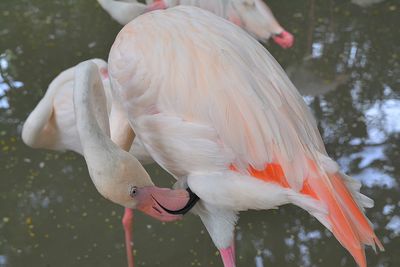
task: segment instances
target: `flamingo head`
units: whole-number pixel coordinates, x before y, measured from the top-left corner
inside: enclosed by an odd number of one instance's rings
[[[155,186],[147,172],[137,159],[129,153],[123,150],[107,139],[109,145],[109,149],[104,151],[104,147],[98,147],[95,146],[84,149],[84,153],[90,175],[98,192],[107,199],[128,209],[137,209],[154,218],[164,222],[173,221],[181,219],[184,214],[192,208],[199,198],[189,190],[161,188]],[[94,148],[93,152],[88,150]]]
[[[149,186],[141,187],[131,186],[129,192],[129,197],[135,201],[136,208],[150,216],[161,221],[174,221],[180,219],[188,211],[192,208],[199,198],[188,189],[184,190],[179,189],[173,190],[165,188],[161,188],[154,186]]]
[[[251,34],[257,39],[264,42],[268,40],[270,37],[274,37],[275,42],[283,48],[288,48],[292,46],[294,40],[293,35],[283,29],[275,18],[268,6],[261,0],[232,0],[232,6],[231,15],[228,15],[228,19],[232,22],[241,27]]]

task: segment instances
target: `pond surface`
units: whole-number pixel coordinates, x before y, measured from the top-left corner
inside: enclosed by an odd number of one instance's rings
[[[123,233],[120,223],[123,209],[103,199],[96,191],[89,178],[83,158],[71,152],[61,153],[30,149],[21,142],[20,133],[24,120],[43,95],[49,83],[59,72],[84,60],[95,57],[106,59],[110,47],[120,27],[99,6],[96,1],[68,0],[38,1],[18,0],[0,0],[0,266],[126,266]],[[293,78],[316,117],[329,154],[338,161],[343,169],[363,183],[362,192],[375,199],[375,207],[366,211],[387,251],[376,255],[369,247],[367,254],[369,266],[400,266],[400,84],[400,5],[398,1],[352,1],[321,1],[272,1],[268,2],[281,23],[296,36],[295,48],[285,51],[271,43],[266,46]],[[237,244],[238,266],[323,266],[327,267],[356,266],[352,259],[327,230],[305,212],[293,206],[285,206],[278,210],[242,213],[237,229]],[[218,253],[198,218],[190,214],[181,222],[169,224],[159,223],[137,212],[134,223],[135,260],[138,266],[222,266]],[[147,168],[157,184],[171,187],[172,179],[158,167],[153,165]]]

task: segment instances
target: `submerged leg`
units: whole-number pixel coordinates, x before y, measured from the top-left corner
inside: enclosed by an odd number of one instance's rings
[[[127,255],[128,267],[134,267],[133,253],[132,246],[132,228],[133,214],[133,210],[126,207],[124,213],[123,217],[122,222],[124,228],[125,236],[125,243],[126,251]]]

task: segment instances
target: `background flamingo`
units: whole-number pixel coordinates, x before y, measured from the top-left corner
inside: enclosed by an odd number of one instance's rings
[[[178,1],[174,0],[147,0],[146,5],[133,0],[124,2],[112,0],[98,0],[102,7],[118,22],[123,25],[126,24],[136,17],[149,11],[182,5],[196,6],[209,11],[238,25],[251,34],[260,41],[266,41],[272,37],[275,42],[283,48],[288,48],[292,46],[294,41],[293,35],[285,30],[278,22],[265,2],[261,0],[182,0]]]
[[[238,212],[250,209],[268,209],[291,203],[304,209],[314,216],[335,235],[338,240],[352,255],[360,266],[366,267],[364,244],[383,249],[363,211],[365,207],[372,207],[373,201],[359,192],[360,183],[340,172],[337,165],[327,154],[313,118],[304,101],[278,64],[262,46],[238,28],[208,12],[189,7],[179,7],[145,14],[130,23],[118,35],[110,53],[109,70],[114,92],[121,99],[131,125],[155,161],[179,180],[178,185],[183,188],[187,185],[202,199],[195,211],[202,220],[221,254],[225,267],[235,266],[234,229]]]
[[[128,1],[106,0],[97,0],[104,10],[106,10],[114,20],[123,25],[128,23],[135,18],[140,15],[153,10],[167,8],[163,1],[158,0],[154,1],[148,1],[148,4],[143,4],[134,0]]]

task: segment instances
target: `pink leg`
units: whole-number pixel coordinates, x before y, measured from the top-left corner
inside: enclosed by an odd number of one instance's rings
[[[122,223],[124,228],[125,236],[125,243],[126,251],[127,255],[128,267],[134,267],[134,263],[132,251],[132,228],[133,214],[133,210],[131,209],[125,208],[124,214],[123,216]]]
[[[221,255],[224,266],[225,267],[234,267],[236,266],[235,259],[235,252],[234,245],[232,245],[227,248],[221,249],[219,250]]]

